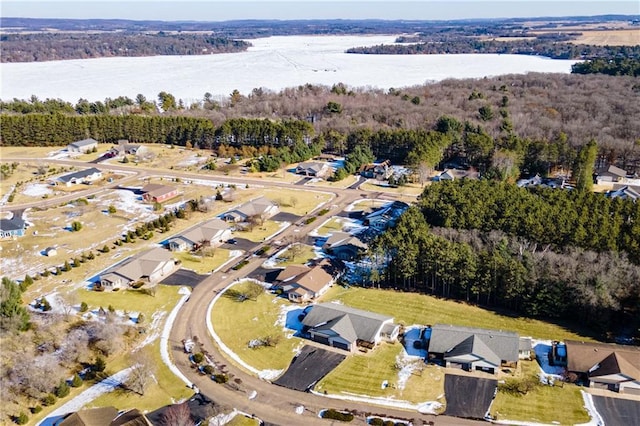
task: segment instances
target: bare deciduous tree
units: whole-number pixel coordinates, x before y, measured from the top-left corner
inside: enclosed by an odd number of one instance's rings
[[[191,412],[189,407],[186,401],[185,403],[177,404],[173,405],[166,410],[161,419],[160,424],[164,426],[194,426],[195,424],[191,417]]]
[[[140,395],[144,395],[146,389],[155,371],[155,366],[149,353],[144,349],[135,353],[132,357],[133,366],[129,375],[124,384],[126,388]]]

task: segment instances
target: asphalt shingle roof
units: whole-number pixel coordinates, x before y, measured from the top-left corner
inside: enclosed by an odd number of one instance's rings
[[[454,348],[466,339],[475,335],[493,352],[500,357],[500,360],[514,362],[518,361],[519,337],[516,333],[498,330],[493,330],[477,328],[456,326],[452,325],[437,324],[432,327],[432,332],[428,350],[435,353],[445,353]]]

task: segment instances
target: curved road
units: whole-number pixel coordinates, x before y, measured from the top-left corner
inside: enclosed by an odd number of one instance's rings
[[[175,364],[198,388],[217,402],[257,416],[267,422],[280,425],[325,425],[329,423],[339,423],[318,418],[317,413],[326,408],[347,409],[389,417],[415,420],[413,424],[428,423],[443,425],[470,425],[487,423],[444,416],[424,415],[416,412],[350,401],[343,401],[291,390],[268,383],[242,370],[227,360],[214,345],[206,325],[208,306],[216,293],[260,266],[265,259],[260,257],[248,257],[249,263],[240,270],[214,273],[195,287],[188,301],[179,312],[170,334],[170,354]],[[266,181],[258,179],[209,176],[196,173],[171,171],[161,172],[140,167],[108,164],[89,164],[80,161],[24,158],[6,158],[7,161],[38,161],[63,165],[95,167],[102,170],[132,173],[136,174],[109,185],[77,192],[68,195],[35,202],[0,206],[0,211],[18,210],[33,207],[44,207],[102,192],[134,179],[154,175],[170,175],[184,179],[194,179],[237,184],[253,184],[296,189],[292,183]],[[224,364],[234,379],[227,385],[216,384],[209,378],[194,371],[183,349],[182,340],[197,335],[203,347],[218,364]],[[375,198],[387,198],[392,200],[399,197],[394,194],[386,194],[349,188],[312,188],[318,191],[332,193],[335,197],[331,203],[338,212],[365,193]],[[311,224],[303,226],[291,226],[278,235],[278,239],[283,239],[295,233],[306,235],[318,224]],[[352,424],[366,424],[364,416],[357,416]],[[295,408],[301,405],[305,407],[303,414],[295,414]],[[255,391],[256,395],[252,400],[248,397]],[[298,224],[304,224],[301,218]],[[253,251],[259,248],[258,244]]]

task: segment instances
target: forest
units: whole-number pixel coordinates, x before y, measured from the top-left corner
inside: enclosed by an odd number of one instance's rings
[[[241,40],[236,40],[211,34],[169,34],[161,32],[153,34],[143,33],[102,32],[98,33],[48,33],[12,34],[4,34],[0,36],[0,41],[3,47],[3,53],[0,58],[1,62],[36,62],[73,59],[81,59],[118,56],[133,57],[164,55],[202,55],[238,52],[246,50],[251,44]]]
[[[490,202],[474,210],[478,197],[501,194],[505,188],[487,181],[477,184],[474,199],[468,203],[462,199],[462,190],[457,205],[449,208],[437,218],[431,218],[434,192],[425,191],[422,203],[404,213],[396,225],[375,240],[370,250],[375,266],[371,279],[372,285],[415,291],[469,302],[493,309],[503,309],[520,315],[584,324],[598,338],[611,339],[615,333],[634,335],[640,324],[640,266],[629,260],[625,251],[606,250],[600,251],[584,249],[570,244],[545,244],[538,241],[540,221],[533,218],[527,226],[533,235],[521,236],[501,231],[521,226],[519,215],[537,216],[529,204],[522,208],[512,204],[500,206],[505,211],[500,218],[490,218],[489,207],[496,207]],[[581,205],[575,208],[567,201],[567,212],[559,218],[566,228],[576,228],[584,224],[596,226],[603,222],[602,215],[591,221],[588,216],[579,218]],[[437,226],[446,212],[459,213],[463,205],[470,210],[487,214],[475,223],[459,224],[445,220],[444,227]],[[638,207],[628,200],[629,206],[620,206],[638,217]],[[454,191],[464,183],[440,184],[431,187],[452,186],[444,191]],[[513,186],[505,191],[527,193],[526,189]],[[624,232],[626,237],[638,239],[637,230]],[[572,197],[565,191],[556,191],[556,198]],[[600,198],[592,204],[611,202],[601,195],[593,195]],[[598,228],[591,228],[586,234],[599,234]],[[547,204],[547,212],[555,210]],[[523,198],[533,195],[519,194]],[[599,235],[588,235],[597,239]]]
[[[609,60],[600,58],[594,59],[574,64],[572,67],[572,73],[579,74],[604,74],[617,76],[624,75],[636,77],[640,77],[640,58],[618,58]]]

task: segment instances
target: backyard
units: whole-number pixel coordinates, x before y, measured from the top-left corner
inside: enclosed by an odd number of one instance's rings
[[[182,262],[182,267],[186,269],[192,270],[199,274],[205,274],[213,271],[231,259],[230,255],[232,251],[218,247],[217,247],[213,250],[213,255],[201,256],[201,255],[185,252],[174,252],[173,257]]]

